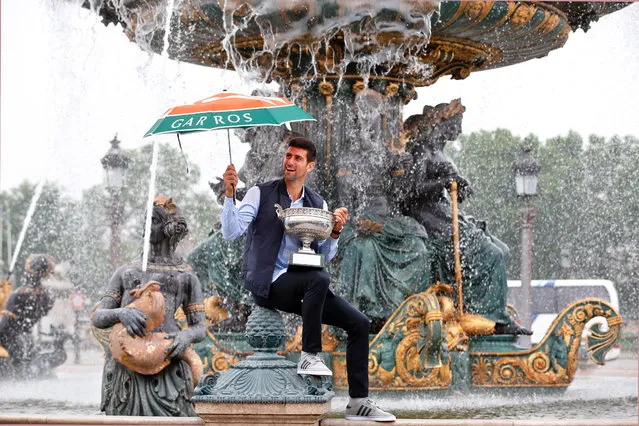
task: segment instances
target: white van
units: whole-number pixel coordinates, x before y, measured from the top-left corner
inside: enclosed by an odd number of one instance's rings
[[[606,301],[619,312],[619,304],[617,292],[612,281],[606,280],[533,280],[531,284],[532,300],[532,330],[531,343],[534,345],[541,341],[559,313],[570,304],[581,299],[590,298],[596,298]],[[523,295],[521,289],[521,280],[508,280],[508,304],[512,305],[519,311],[523,305]],[[607,330],[608,326],[603,318],[594,318],[586,324],[584,333],[582,337],[582,343],[591,326],[597,323],[601,324],[602,330]],[[617,358],[621,348],[617,345],[608,352],[605,360],[611,360]]]

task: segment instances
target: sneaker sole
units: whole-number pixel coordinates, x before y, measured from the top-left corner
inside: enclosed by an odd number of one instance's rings
[[[331,371],[323,371],[309,370],[305,370],[297,369],[297,374],[300,375],[322,376],[331,376],[333,375]]]
[[[386,417],[361,416],[360,416],[345,415],[345,420],[364,421],[389,422],[395,422],[396,420],[397,419],[393,416],[392,418]]]

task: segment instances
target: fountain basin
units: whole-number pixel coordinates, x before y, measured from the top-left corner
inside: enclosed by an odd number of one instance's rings
[[[130,1],[116,13],[107,3],[99,11],[106,23],[117,22],[123,25],[128,36],[143,48],[158,53],[167,51],[170,57],[182,61],[209,66],[233,69],[240,67],[259,71],[264,79],[283,81],[303,76],[361,74],[362,66],[375,75],[399,76],[414,86],[428,86],[444,75],[459,79],[465,78],[473,71],[502,67],[544,56],[566,43],[572,25],[579,26],[585,11],[571,9],[549,2],[456,2],[418,1],[400,0],[379,4],[375,2],[297,1],[291,2],[245,1],[226,2],[223,9],[218,1],[177,2],[170,18],[170,35],[165,38],[168,0],[153,0],[144,2]],[[617,9],[610,6],[597,9],[592,17]]]

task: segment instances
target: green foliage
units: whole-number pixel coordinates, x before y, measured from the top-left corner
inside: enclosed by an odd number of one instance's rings
[[[159,144],[158,166],[156,174],[155,195],[170,195],[188,222],[190,232],[189,241],[194,244],[205,239],[217,221],[219,208],[214,200],[212,192],[199,193],[193,189],[201,177],[198,166],[190,165],[188,174],[185,162],[180,151],[168,144]],[[121,194],[122,201],[124,205],[122,250],[124,259],[128,259],[140,254],[143,248],[143,233],[148,196],[150,175],[150,169],[152,158],[152,145],[146,145],[138,150],[125,152],[131,160],[127,174],[127,186]]]
[[[101,185],[90,188],[84,192],[80,200],[74,200],[64,195],[64,189],[55,184],[47,183],[39,200],[31,223],[28,228],[13,274],[14,279],[21,283],[26,257],[35,252],[51,254],[57,263],[69,262],[71,267],[68,278],[94,301],[104,288],[112,272],[109,262],[110,218],[115,202]],[[193,189],[201,174],[196,166],[191,166],[188,174],[180,152],[169,145],[160,146],[155,194],[171,195],[187,220],[191,233],[183,248],[185,256],[192,247],[204,239],[217,222],[219,210],[212,193],[208,191],[199,192]],[[140,254],[143,249],[143,228],[145,207],[148,196],[152,145],[125,153],[132,159],[127,176],[127,186],[120,195],[119,200],[124,206],[122,219],[121,236],[122,254],[120,259],[123,263]],[[3,208],[4,218],[9,217],[12,243],[14,248],[35,189],[35,184],[25,182],[16,188],[0,193],[0,204]],[[2,265],[8,270],[6,249],[7,235],[6,230],[3,235]]]
[[[537,216],[534,221],[533,278],[538,279],[611,279],[619,291],[622,314],[636,318],[638,302],[637,287],[639,280],[639,196],[630,188],[639,178],[639,139],[629,136],[624,138],[614,137],[609,140],[592,135],[586,144],[576,132],[569,132],[567,136],[554,137],[541,144],[533,135],[532,140],[541,169],[539,177],[538,195],[534,201]],[[474,195],[462,205],[462,211],[487,221],[491,231],[512,249],[507,274],[514,279],[519,278],[520,240],[519,202],[515,194],[512,165],[520,150],[521,140],[505,130],[490,132],[482,131],[463,136],[451,153],[463,175],[469,179],[475,191]]]
[[[510,276],[519,276],[519,218],[518,204],[513,184],[512,165],[520,149],[521,139],[512,135],[508,130],[499,129],[493,132],[482,131],[462,136],[457,150],[452,154],[461,174],[469,180],[474,191],[473,195],[460,206],[462,212],[487,222],[489,231],[505,243],[511,248],[511,252],[508,272]]]
[[[56,260],[64,258],[69,249],[70,242],[66,238],[66,234],[70,232],[72,226],[67,219],[73,209],[73,202],[62,195],[62,188],[55,184],[46,183],[35,209],[30,225],[27,230],[12,273],[12,278],[20,281],[23,276],[25,260],[32,253],[46,253],[52,255]],[[27,182],[23,183],[7,192],[0,193],[0,204],[3,208],[4,219],[10,221],[4,225],[11,231],[12,256],[15,249],[36,185]],[[5,231],[3,235],[3,242],[2,252],[3,264],[7,273],[12,260],[8,258],[7,245],[8,237]]]

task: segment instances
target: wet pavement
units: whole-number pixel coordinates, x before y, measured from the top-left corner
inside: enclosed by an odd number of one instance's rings
[[[581,361],[573,382],[565,392],[559,395],[538,395],[509,398],[493,395],[462,395],[445,397],[429,396],[418,398],[411,398],[408,392],[405,397],[387,399],[382,397],[376,398],[383,407],[397,412],[402,418],[457,419],[469,418],[480,419],[586,419],[590,418],[631,419],[637,417],[637,394],[639,379],[639,359],[635,353],[622,352],[619,358],[601,366],[589,361]],[[66,363],[56,369],[57,378],[23,382],[15,381],[0,381],[0,414],[84,416],[101,415],[99,410],[101,387],[103,356],[99,350],[90,350],[81,354],[80,363],[75,365],[72,354]],[[340,418],[347,400],[346,396],[338,396],[333,399],[331,417]]]

